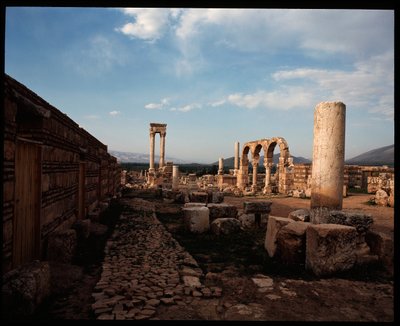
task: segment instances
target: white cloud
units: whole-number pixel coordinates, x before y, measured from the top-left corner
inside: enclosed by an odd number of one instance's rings
[[[158,103],[150,103],[145,105],[145,108],[149,110],[160,110],[168,106],[169,104],[169,98],[164,98]]]
[[[121,27],[116,29],[118,31],[128,36],[148,41],[153,42],[160,38],[163,34],[168,26],[170,16],[175,19],[179,14],[179,10],[164,8],[126,8],[121,10],[126,14],[134,18],[134,22],[130,22]]]
[[[394,11],[386,10],[332,10],[310,9],[246,9],[214,8],[210,9],[190,8],[181,9],[175,8],[128,8],[121,11],[134,18],[134,22],[129,22],[118,30],[126,35],[144,40],[153,42],[166,35],[174,37],[171,44],[176,45],[181,55],[176,58],[175,69],[177,75],[192,74],[208,66],[204,54],[211,45],[241,52],[251,52],[274,53],[285,49],[302,53],[306,56],[319,57],[323,55],[331,55],[344,54],[362,58],[368,55],[374,55],[394,49]]]
[[[192,103],[178,108],[174,107],[169,110],[171,111],[188,112],[194,110],[192,109],[197,109],[202,107],[202,105],[198,103]]]
[[[308,90],[302,87],[282,87],[281,89],[270,91],[258,91],[254,93],[246,94],[237,93],[228,95],[227,100],[228,102],[237,106],[249,109],[253,109],[261,107],[274,110],[286,110],[310,107],[315,100],[315,96]]]
[[[382,114],[385,119],[393,119],[394,115],[394,58],[393,53],[386,53],[356,63],[353,70],[348,71],[338,70],[300,68],[292,70],[284,70],[276,72],[271,76],[277,81],[283,83],[289,81],[297,80],[306,84],[309,89],[313,89],[313,94],[325,94],[332,100],[340,100],[349,105],[362,109],[368,110],[368,112]]]
[[[215,101],[208,104],[213,107],[217,107],[222,105],[226,103],[226,99],[222,99],[217,101]]]
[[[121,114],[121,112],[116,110],[112,110],[114,111],[109,112],[109,116],[110,115],[114,117],[120,114]]]
[[[292,47],[310,51],[319,51],[327,53],[348,53],[362,55],[366,53],[378,53],[382,51],[392,50],[394,46],[394,32],[391,28],[394,20],[394,12],[381,10],[321,10],[313,9],[309,10],[303,9],[187,9],[181,15],[176,30],[176,36],[182,42],[193,43],[193,39],[199,40],[202,34],[209,34],[208,43],[210,39],[241,51],[262,51],[273,52],[279,49]]]
[[[281,70],[274,72],[271,76],[274,83],[269,90],[260,90],[249,93],[233,93],[218,101],[212,102],[208,105],[215,107],[228,103],[248,109],[264,108],[272,110],[287,110],[312,108],[321,101],[342,101],[349,107],[371,113],[371,117],[376,116],[383,120],[393,120],[394,116],[394,53],[387,53],[355,63],[352,70],[337,70],[306,68],[298,68],[290,70]]]

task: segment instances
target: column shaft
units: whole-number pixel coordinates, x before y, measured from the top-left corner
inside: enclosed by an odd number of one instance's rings
[[[165,139],[166,135],[165,133],[161,133],[160,136],[160,157],[159,166],[160,168],[164,166],[165,164]]]
[[[178,189],[179,185],[179,166],[175,165],[173,165],[172,174],[172,189],[174,190]]]
[[[237,170],[239,169],[239,142],[235,142],[235,147],[234,164],[234,169]]]
[[[313,152],[312,168],[311,191],[311,200],[310,207],[312,211],[312,223],[324,223],[324,216],[328,211],[333,209],[338,210],[342,209],[343,195],[344,164],[345,142],[345,123],[346,105],[340,102],[322,102],[317,105],[314,112],[314,129]]]
[[[155,139],[155,135],[154,133],[150,133],[150,163],[149,170],[154,170],[154,153]]]

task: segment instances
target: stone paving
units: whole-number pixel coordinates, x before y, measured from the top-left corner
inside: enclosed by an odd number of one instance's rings
[[[184,250],[155,216],[154,207],[149,207],[149,203],[141,202],[137,199],[133,199],[123,211],[111,237],[106,243],[102,274],[100,279],[96,285],[92,295],[96,302],[91,305],[96,317],[100,320],[127,319],[139,320],[148,319],[157,319],[157,307],[161,305],[178,305],[184,306],[190,303],[195,299],[221,297],[222,289],[218,287],[206,287],[201,282],[203,274],[197,263],[189,253]]]

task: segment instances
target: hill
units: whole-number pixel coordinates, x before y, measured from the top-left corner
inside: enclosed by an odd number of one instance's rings
[[[385,165],[394,166],[394,144],[392,145],[386,146],[368,151],[353,158],[346,160],[344,164],[355,165]],[[110,150],[110,154],[116,157],[120,163],[149,163],[149,154],[125,152]],[[166,157],[165,162],[171,161],[175,164],[185,165],[184,164],[193,166],[197,165],[202,166],[211,166],[215,165],[218,166],[218,161],[208,164],[200,164],[189,162],[176,158]],[[301,157],[292,156],[295,164],[311,163],[311,160]],[[234,168],[234,157],[230,157],[225,159],[224,160],[224,168]],[[273,157],[273,162],[278,164],[280,153],[276,153]],[[158,164],[159,160],[159,156],[155,154],[155,163]],[[263,163],[264,156],[260,156],[260,167]]]
[[[385,165],[394,166],[394,144],[392,145],[386,146],[371,150],[355,157],[345,161],[346,164],[357,165]]]

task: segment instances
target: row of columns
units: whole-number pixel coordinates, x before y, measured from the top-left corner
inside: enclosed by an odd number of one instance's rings
[[[154,157],[155,137],[156,133],[160,133],[160,155],[159,168],[163,167],[165,164],[165,142],[166,132],[164,131],[158,132],[150,131],[150,162],[149,171],[154,171],[155,167],[154,166]]]

